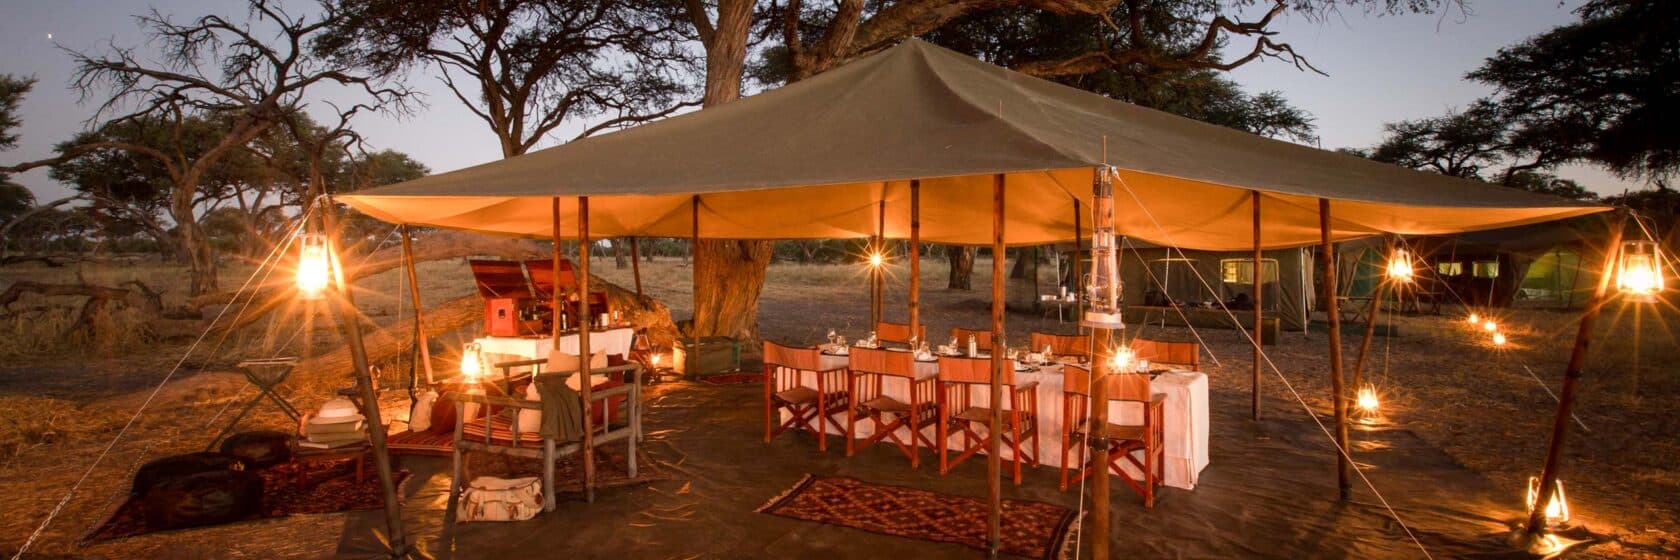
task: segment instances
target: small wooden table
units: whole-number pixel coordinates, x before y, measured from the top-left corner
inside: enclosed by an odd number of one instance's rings
[[[371,450],[371,445],[366,441],[346,446],[326,449],[307,447],[299,445],[294,449],[292,461],[295,467],[293,485],[302,486],[306,479],[311,467],[319,464],[348,459],[355,459],[355,481],[360,485],[365,479],[365,460]]]

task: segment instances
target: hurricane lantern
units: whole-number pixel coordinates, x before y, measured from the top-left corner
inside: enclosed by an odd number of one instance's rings
[[[1376,390],[1372,385],[1366,385],[1359,388],[1356,399],[1356,404],[1360,411],[1367,415],[1375,415],[1379,412],[1380,404],[1380,400]]]
[[[1414,268],[1409,251],[1403,249],[1396,249],[1390,257],[1386,267],[1386,274],[1392,280],[1400,282],[1409,282],[1413,279],[1414,273]]]
[[[1507,344],[1508,340],[1507,336],[1505,334],[1496,332],[1492,336],[1492,342],[1494,346],[1503,346]]]
[[[1496,332],[1498,329],[1497,323],[1490,319],[1483,322],[1482,326],[1485,331],[1490,332]]]
[[[1131,371],[1135,362],[1135,352],[1129,347],[1123,346],[1116,349],[1110,360],[1111,373],[1123,373]]]
[[[1657,245],[1649,241],[1631,241],[1623,244],[1618,259],[1616,273],[1618,290],[1627,295],[1649,298],[1665,289],[1665,281],[1660,264],[1661,259]]]
[[[302,234],[297,240],[299,248],[298,261],[296,267],[296,283],[298,291],[306,299],[318,299],[329,285],[331,276],[331,260],[326,236],[319,234]]]
[[[1544,515],[1547,525],[1554,528],[1569,522],[1570,514],[1562,480],[1554,480],[1554,493],[1545,505]],[[1540,477],[1530,477],[1528,482],[1526,502],[1529,513],[1533,512],[1536,506],[1540,487]]]
[[[461,373],[465,381],[470,383],[475,382],[483,373],[483,354],[481,346],[478,342],[467,343],[463,348],[460,364]]]
[[[1120,307],[1121,291],[1115,243],[1114,191],[1111,179],[1113,169],[1105,166],[1097,173],[1093,183],[1092,226],[1092,268],[1086,289],[1088,304],[1082,323],[1086,327],[1109,329],[1125,329]]]
[[[1466,322],[1472,325],[1479,323],[1480,321],[1478,314],[1473,312],[1469,313],[1466,319]]]

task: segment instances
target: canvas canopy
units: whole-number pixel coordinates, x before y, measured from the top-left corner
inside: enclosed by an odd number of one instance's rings
[[[880,201],[886,204],[884,231],[889,238],[909,237],[909,180],[921,181],[921,238],[929,243],[990,244],[993,177],[1006,176],[1006,242],[1011,245],[1046,244],[1075,238],[1072,200],[1090,201],[1094,169],[1105,164],[1116,166],[1117,233],[1159,244],[1206,250],[1241,250],[1252,246],[1251,191],[1262,192],[1266,248],[1315,244],[1319,238],[1317,198],[1332,199],[1333,237],[1345,240],[1385,232],[1415,235],[1444,234],[1540,222],[1602,211],[1603,207],[1402,168],[1262,137],[1159,112],[1024,75],[915,39],[800,82],[717,107],[486,164],[339,197],[357,209],[384,221],[521,236],[552,237],[551,197],[590,197],[592,236],[688,237],[692,233],[691,201],[699,195],[699,234],[707,238],[746,239],[857,238],[876,234]],[[562,223],[575,225],[575,204],[562,204]],[[576,227],[562,226],[562,237],[574,237]]]

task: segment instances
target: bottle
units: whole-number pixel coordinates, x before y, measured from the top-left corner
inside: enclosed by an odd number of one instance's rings
[[[970,357],[978,357],[978,348],[976,335],[970,334],[967,343],[967,355]]]

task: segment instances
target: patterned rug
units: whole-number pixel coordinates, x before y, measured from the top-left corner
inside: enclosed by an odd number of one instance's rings
[[[956,543],[984,551],[986,544],[987,503],[985,499],[941,494],[925,490],[871,483],[850,478],[807,475],[787,491],[755,511],[783,517],[859,529],[876,533],[930,541]],[[1077,527],[1077,512],[1056,505],[1022,500],[1003,500],[1001,546],[1003,552],[1029,558],[1047,559],[1061,558],[1072,533]]]
[[[347,460],[312,465],[301,483],[294,479],[294,465],[287,463],[257,471],[263,482],[263,503],[259,514],[243,521],[284,517],[295,514],[313,514],[384,508],[382,492],[378,476],[371,459],[365,463],[362,483],[356,483],[354,460]],[[85,541],[101,541],[131,537],[155,532],[146,526],[143,500],[132,496],[97,528],[86,536]],[[411,474],[405,470],[392,472],[399,489]]]

